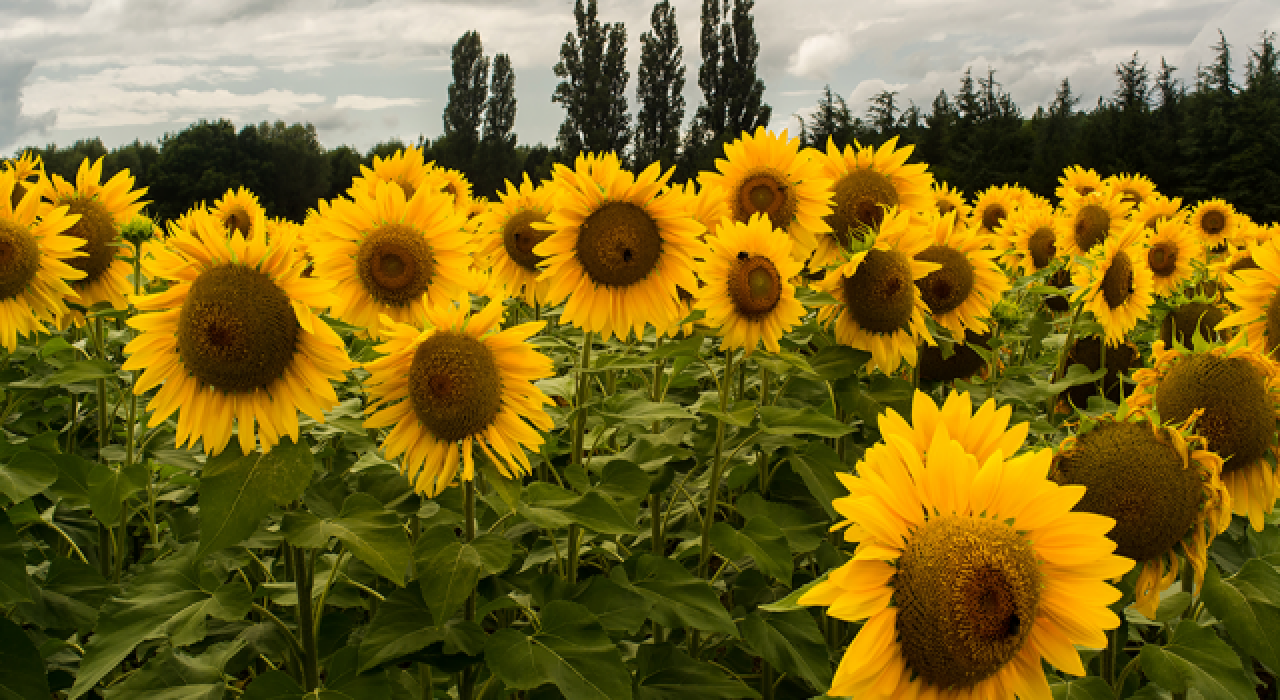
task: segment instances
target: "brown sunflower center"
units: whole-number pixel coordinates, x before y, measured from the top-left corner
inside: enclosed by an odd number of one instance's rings
[[[654,270],[661,256],[663,240],[656,222],[639,206],[630,202],[609,202],[588,216],[580,228],[577,250],[577,255],[588,276],[594,284],[615,287],[626,287],[641,281]]]
[[[1227,269],[1227,273],[1233,273],[1241,270],[1254,269],[1260,269],[1254,260],[1251,255],[1247,254],[1232,262]]]
[[[29,231],[12,221],[0,219],[0,300],[10,299],[22,293],[36,276],[40,266],[40,251],[36,241]]]
[[[427,290],[434,276],[434,266],[430,247],[418,230],[402,224],[386,224],[367,234],[359,246],[356,259],[357,272],[366,291],[376,301],[395,306],[404,306],[418,298]]]
[[[994,231],[995,228],[1001,224],[1008,215],[1008,212],[1002,204],[996,203],[987,207],[982,214],[982,221],[983,227],[990,231]]]
[[[1205,233],[1209,235],[1214,236],[1221,234],[1226,228],[1226,216],[1220,211],[1216,210],[1212,210],[1205,213],[1201,218],[1201,226]]]
[[[247,211],[240,207],[236,207],[228,213],[223,222],[229,232],[233,234],[238,233],[247,239],[249,238],[251,229],[251,220]]]
[[[1032,233],[1028,241],[1028,247],[1035,269],[1040,270],[1047,266],[1057,255],[1056,244],[1056,234],[1052,228],[1046,226],[1039,228]]]
[[[541,256],[534,254],[533,249],[550,235],[550,231],[544,231],[533,228],[532,224],[546,221],[545,215],[538,211],[524,209],[510,216],[502,228],[503,244],[508,256],[519,266],[530,272],[536,272],[539,264],[545,259]]]
[[[1206,340],[1216,340],[1218,336],[1216,327],[1225,317],[1224,311],[1212,304],[1197,302],[1188,302],[1166,315],[1161,325],[1161,337],[1167,347],[1172,347],[1176,338],[1177,343],[1187,348],[1193,347],[1193,334],[1198,331],[1199,335]]]
[[[1101,282],[1101,289],[1105,301],[1110,308],[1115,309],[1123,305],[1134,292],[1133,284],[1134,274],[1132,263],[1126,252],[1122,251],[1116,253]]]
[[[406,200],[411,199],[416,192],[416,187],[405,178],[401,177],[398,177],[391,181],[400,187]]]
[[[779,174],[771,170],[749,174],[738,189],[738,195],[732,201],[735,221],[746,222],[754,214],[761,213],[766,215],[775,229],[787,230],[796,214],[798,206],[797,196],[794,188]]]
[[[1276,414],[1264,381],[1252,364],[1242,358],[1225,358],[1207,353],[1192,353],[1176,362],[1156,388],[1155,404],[1162,421],[1182,422],[1198,409],[1205,409],[1196,424],[1196,432],[1206,439],[1208,448],[1224,457],[1224,473],[1249,466],[1265,455],[1276,429]]]
[[[27,185],[21,180],[15,180],[11,193],[11,204],[14,209],[17,208],[28,190]]]
[[[890,334],[907,327],[914,308],[914,290],[910,259],[900,252],[875,249],[869,251],[853,276],[845,276],[842,283],[845,304],[848,312],[861,328],[874,333]]]
[[[1091,194],[1097,190],[1092,185],[1080,185],[1076,187],[1077,193],[1082,196]]]
[[[177,336],[178,349],[183,364],[193,376],[224,392],[244,392],[265,387],[281,376],[292,360],[296,351],[299,325],[287,294],[264,273],[241,264],[227,264],[204,271],[192,283],[180,313]]]
[[[972,292],[974,284],[974,270],[972,265],[964,254],[948,246],[935,244],[917,254],[916,259],[941,265],[940,269],[934,271],[916,282],[922,297],[934,314],[945,314],[957,308],[967,300]]]
[[[416,416],[436,439],[445,442],[454,442],[479,433],[491,425],[501,408],[502,390],[501,374],[491,351],[484,343],[468,335],[454,331],[436,331],[419,345],[411,362],[408,381],[408,394]]]
[[[1143,203],[1143,194],[1136,189],[1130,188],[1125,188],[1120,190],[1122,201],[1136,205]]]
[[[947,198],[939,198],[935,202],[939,215],[945,215],[955,210],[955,204]]]
[[[1096,245],[1102,242],[1107,236],[1110,226],[1110,214],[1106,209],[1097,204],[1087,204],[1080,209],[1075,218],[1074,231],[1075,241],[1080,251],[1087,253]]]
[[[853,238],[862,239],[861,229],[878,227],[883,220],[887,208],[898,205],[899,194],[888,175],[866,168],[850,170],[836,182],[833,188],[833,213],[825,218],[839,242],[847,247]]]
[[[1015,656],[1030,635],[1039,603],[1041,580],[1035,553],[1029,541],[1003,522],[975,517],[950,515],[932,519],[913,534],[899,562],[894,587],[894,602],[898,609],[897,629],[908,668],[938,688],[967,688],[992,676]]]
[[[780,275],[772,261],[766,257],[740,252],[728,271],[728,293],[738,313],[748,319],[755,320],[765,316],[777,306],[782,292]]]
[[[1075,447],[1057,456],[1050,477],[1059,484],[1078,484],[1086,486],[1086,494],[1073,510],[1100,514],[1114,518],[1117,522],[1108,535],[1118,544],[1115,554],[1141,561],[1156,558],[1171,550],[1191,529],[1199,516],[1202,488],[1199,471],[1183,466],[1182,456],[1169,440],[1155,436],[1149,423],[1116,422],[1106,421],[1079,438]]]
[[[96,198],[76,197],[64,203],[69,205],[69,214],[80,214],[80,219],[63,234],[76,237],[86,241],[79,249],[87,255],[68,259],[66,262],[73,267],[86,273],[86,277],[74,283],[77,287],[82,288],[92,284],[108,269],[114,260],[116,250],[113,244],[118,234],[118,230],[112,217],[103,204]]]
[[[1065,295],[1047,295],[1044,300],[1046,307],[1055,312],[1063,312],[1069,310],[1069,301]],[[1062,268],[1049,277],[1048,283],[1057,288],[1065,290],[1071,286],[1071,278],[1069,270]]]
[[[1179,250],[1176,244],[1170,241],[1160,241],[1151,247],[1148,252],[1148,265],[1157,277],[1166,277],[1171,275],[1176,271]]]

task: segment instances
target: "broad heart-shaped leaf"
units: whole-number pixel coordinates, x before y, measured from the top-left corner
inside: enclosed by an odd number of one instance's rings
[[[112,685],[105,693],[106,700],[127,700],[131,698],[161,698],[165,700],[220,700],[225,694],[226,684],[223,680],[223,669],[231,657],[246,644],[242,639],[215,645],[199,656],[194,657],[184,652],[168,648],[148,661],[142,668],[132,673],[122,682]]]
[[[275,670],[257,676],[250,682],[240,700],[301,700],[308,694],[287,672]]]
[[[791,505],[765,500],[759,493],[749,492],[740,497],[735,503],[738,512],[749,520],[759,516],[764,516],[780,527],[788,542],[790,549],[793,553],[804,553],[813,551],[826,539],[827,523],[815,520],[814,516]]]
[[[812,408],[796,408],[773,406],[761,406],[759,410],[762,432],[778,435],[799,435],[804,434],[830,438],[842,437],[852,431],[851,427],[835,419]]]
[[[347,497],[338,516],[327,520],[321,520],[306,512],[286,513],[282,529],[287,539],[296,546],[318,548],[326,547],[330,536],[339,539],[351,553],[380,574],[402,587],[411,556],[411,545],[396,513],[388,510],[374,497],[365,493],[356,493]]]
[[[643,644],[637,648],[637,670],[635,678],[635,696],[637,700],[687,700],[691,698],[725,699],[756,698],[761,697],[756,691],[737,680],[728,676],[715,665],[691,658],[682,650],[668,643],[659,645]]]
[[[363,674],[358,669],[358,650],[349,646],[341,649],[334,653],[327,663],[327,675],[324,682],[324,689],[317,694],[318,700],[384,700],[391,696],[391,688],[387,674],[383,669]]]
[[[608,426],[623,423],[641,425],[647,427],[660,420],[693,420],[694,416],[683,407],[675,403],[651,401],[644,391],[622,391],[614,394],[602,403],[599,414]]]
[[[832,671],[824,638],[811,614],[805,610],[779,613],[751,613],[740,624],[743,638],[756,653],[778,669],[803,679],[816,691],[825,692],[830,686],[832,679]]]
[[[740,532],[724,521],[714,523],[711,530],[711,544],[717,552],[734,561],[750,557],[762,572],[789,585],[793,570],[790,549],[782,530],[765,516],[758,515],[749,520]]]
[[[84,637],[88,636],[96,624],[101,606],[113,591],[113,586],[99,573],[98,569],[77,559],[54,557],[38,586],[33,586],[29,589],[34,599],[32,603],[18,603],[17,609],[26,621],[44,628],[75,629]],[[8,573],[6,563],[0,562],[0,580]]]
[[[235,443],[229,445],[221,454],[208,460],[204,468],[199,489],[201,516],[200,544],[197,558],[240,542],[252,535],[259,523],[275,505],[284,505],[300,497],[311,479],[313,466],[312,454],[306,443],[296,444],[284,439],[267,454],[256,452],[243,456]]]
[[[21,450],[12,455],[0,469],[0,492],[7,496],[11,503],[18,503],[46,489],[56,481],[58,476],[58,466],[48,455],[31,450]]]
[[[0,700],[25,700],[50,697],[44,660],[28,636],[21,627],[6,618],[0,618]]]
[[[427,601],[430,612],[437,624],[442,624],[450,618],[456,608],[467,599],[480,577],[500,573],[509,565],[513,547],[507,538],[494,534],[486,534],[478,537],[470,543],[448,542],[418,562],[419,584],[423,600]]]
[[[10,604],[31,601],[24,549],[19,537],[6,512],[0,510],[0,604]]]
[[[65,387],[77,393],[89,393],[94,385],[87,383],[99,379],[108,379],[117,377],[117,369],[111,361],[94,358],[68,363],[60,369],[41,377],[31,377],[8,384],[12,388],[37,389],[51,387]]]
[[[437,628],[417,586],[394,590],[379,606],[361,641],[359,648],[359,669],[364,671],[393,660],[416,652],[432,643],[443,640],[443,632]]]
[[[624,631],[635,635],[648,617],[652,603],[642,595],[631,589],[625,588],[609,578],[602,576],[593,576],[589,581],[585,589],[574,597],[574,601],[587,607],[597,618],[605,629],[613,631]]]
[[[634,566],[634,580],[628,582],[626,571],[621,567],[614,567],[610,574],[614,581],[643,595],[653,606],[649,617],[668,628],[689,627],[709,632],[722,633],[732,637],[737,637],[737,629],[715,592],[705,580],[695,577],[677,562],[649,554],[644,554],[627,563],[628,567]]]
[[[540,527],[554,529],[573,523],[579,524],[591,531],[603,534],[633,534],[637,531],[636,520],[636,503],[626,501],[618,502],[594,490],[578,496],[567,490],[553,484],[533,482],[525,490],[525,502],[518,509],[523,516]]]
[[[838,454],[824,443],[815,441],[803,453],[791,452],[788,457],[791,467],[802,479],[810,492],[833,520],[837,520],[841,518],[833,506],[834,499],[847,496],[848,492],[838,479],[836,472],[850,472],[850,467],[841,461]]]
[[[1111,687],[1101,678],[1094,676],[1074,679],[1058,683],[1051,683],[1050,688],[1054,700],[1113,700],[1114,696]]]
[[[1172,692],[1185,693],[1188,688],[1194,688],[1207,700],[1252,700],[1257,697],[1252,683],[1244,671],[1240,658],[1217,634],[1212,627],[1203,627],[1194,621],[1183,619],[1176,627],[1169,644],[1163,647],[1151,644],[1143,646],[1139,656],[1143,673],[1154,682]]]
[[[88,482],[88,497],[95,517],[105,525],[113,526],[119,524],[121,517],[122,505],[129,496],[146,486],[149,474],[145,466],[139,465],[113,467],[103,463],[96,463],[89,473]]]
[[[854,375],[871,359],[871,353],[843,345],[832,345],[820,349],[813,357],[809,358],[809,364],[813,372],[823,379],[830,381]]]
[[[1231,578],[1223,579],[1211,561],[1205,575],[1202,598],[1209,611],[1223,622],[1233,641],[1269,668],[1280,669],[1280,573],[1271,565],[1258,559],[1250,559]]]
[[[540,617],[543,626],[535,634],[527,636],[510,628],[504,628],[489,637],[485,646],[485,662],[493,673],[510,689],[529,690],[548,683],[554,684],[567,700],[630,700],[632,693],[630,675],[616,647],[597,620],[584,606],[566,601],[552,601],[543,608]]]

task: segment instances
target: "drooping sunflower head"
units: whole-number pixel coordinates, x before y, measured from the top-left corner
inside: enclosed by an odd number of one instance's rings
[[[16,210],[26,193],[32,189],[38,189],[40,181],[45,175],[41,156],[25,150],[16,160],[6,160],[0,163],[0,172],[9,172],[13,177],[13,185],[10,196],[11,207]]]
[[[553,375],[552,361],[527,342],[543,326],[543,322],[526,323],[501,331],[502,301],[497,298],[473,315],[465,308],[446,303],[428,310],[425,331],[387,318],[383,320],[387,342],[377,348],[384,356],[367,364],[370,401],[365,427],[371,429],[391,428],[381,446],[389,460],[401,456],[402,468],[417,491],[433,498],[451,484],[461,465],[463,480],[474,479],[474,447],[478,446],[508,478],[515,478],[533,471],[525,451],[543,444],[540,432],[554,427],[543,406],[552,402],[533,382]]]
[[[831,230],[824,218],[831,214],[831,179],[823,174],[823,166],[817,152],[803,148],[799,139],[789,138],[785,130],[777,134],[760,127],[753,133],[725,145],[725,158],[716,160],[717,171],[699,174],[699,183],[723,198],[733,220],[744,224],[756,213],[767,216],[774,228],[786,231],[793,239],[792,256],[803,262],[818,248],[815,236]]]
[[[944,182],[935,181],[931,189],[935,209],[941,216],[955,211],[958,220],[968,220],[972,209],[963,193]]]
[[[830,230],[819,238],[818,264],[835,260],[836,251],[864,238],[866,233],[879,227],[887,211],[895,207],[911,213],[930,209],[932,178],[925,163],[906,164],[915,146],[898,147],[896,135],[878,148],[847,144],[842,152],[829,138],[826,152],[815,157],[823,164],[822,176],[831,180],[832,212],[824,218]]]
[[[801,272],[804,264],[791,257],[791,241],[785,234],[772,228],[767,218],[757,213],[745,224],[726,220],[718,227],[716,236],[708,238],[699,277],[706,285],[697,290],[695,308],[704,310],[707,325],[718,328],[725,348],[743,348],[748,355],[762,343],[771,352],[780,352],[778,340],[785,332],[798,325],[806,310],[795,298],[795,287],[790,280]]]
[[[1123,230],[1131,207],[1121,198],[1120,194],[1106,187],[1086,195],[1068,196],[1063,202],[1063,214],[1069,234],[1060,239],[1060,246],[1066,255],[1086,255],[1109,238]]]
[[[1180,345],[1184,348],[1196,348],[1196,335],[1204,342],[1217,342],[1223,336],[1216,328],[1224,319],[1226,315],[1222,308],[1216,304],[1205,301],[1190,301],[1170,310],[1163,318],[1160,329],[1160,337],[1166,346]]]
[[[977,195],[970,217],[970,226],[998,236],[998,240],[1004,238],[1004,228],[1006,220],[1016,211],[1020,197],[1009,185],[991,187]]]
[[[230,234],[238,234],[250,240],[265,232],[267,223],[265,211],[256,195],[242,185],[238,190],[230,189],[211,206],[211,213],[220,220]]]
[[[1145,233],[1145,254],[1140,262],[1151,272],[1154,285],[1154,293],[1161,296],[1170,296],[1179,291],[1194,275],[1193,260],[1201,255],[1201,248],[1196,242],[1193,234],[1183,222],[1177,219],[1159,219],[1154,228],[1146,229],[1139,220],[1132,220],[1127,226],[1139,229]]]
[[[1062,176],[1058,178],[1059,186],[1055,192],[1058,199],[1064,201],[1072,197],[1088,195],[1101,191],[1104,187],[1103,181],[1096,171],[1076,165],[1066,167]]]
[[[988,329],[986,321],[992,307],[1010,286],[1007,277],[993,260],[999,253],[990,245],[990,235],[957,222],[956,214],[927,216],[924,224],[932,234],[932,242],[928,247],[916,254],[915,259],[938,265],[936,269],[915,282],[922,298],[936,322],[951,332],[953,338],[963,338],[966,330],[984,334]]]
[[[1133,373],[1138,386],[1130,402],[1136,407],[1154,407],[1163,422],[1183,422],[1202,410],[1195,422],[1195,432],[1206,440],[1205,447],[1224,458],[1223,480],[1230,492],[1234,513],[1248,516],[1254,528],[1260,531],[1277,498],[1277,478],[1269,456],[1274,456],[1277,418],[1280,413],[1280,367],[1257,351],[1237,343],[1197,351],[1157,342],[1153,346],[1152,367]]]
[[[147,188],[131,189],[135,178],[126,170],[120,171],[105,183],[101,182],[103,158],[92,163],[86,158],[79,167],[74,186],[57,174],[44,181],[42,195],[56,207],[67,206],[69,214],[80,215],[76,223],[62,234],[80,239],[80,251],[84,253],[69,263],[86,275],[72,284],[80,305],[88,307],[100,302],[106,302],[116,309],[128,308],[125,295],[131,288],[127,278],[131,271],[130,265],[116,256],[121,247],[120,227],[140,213],[146,202],[140,200]]]
[[[1085,309],[1092,312],[1104,329],[1108,345],[1115,345],[1147,315],[1153,300],[1153,273],[1142,264],[1143,249],[1141,243],[1142,229],[1135,226],[1127,229],[1121,234],[1110,237],[1089,256],[1089,264],[1077,267],[1074,281],[1080,289],[1073,299],[1085,299]]]
[[[1271,357],[1277,357],[1280,346],[1280,245],[1273,239],[1245,251],[1227,262],[1226,267],[1235,269],[1218,268],[1226,282],[1227,290],[1224,296],[1238,309],[1220,323],[1222,328],[1241,326],[1250,346]]]
[[[1154,182],[1144,175],[1140,174],[1126,174],[1110,176],[1103,181],[1103,186],[1114,191],[1120,195],[1122,200],[1132,207],[1139,207],[1157,194]]]
[[[1209,250],[1224,248],[1229,238],[1235,232],[1237,214],[1232,206],[1220,199],[1210,199],[1199,203],[1190,211],[1188,223],[1204,247]]]
[[[443,178],[424,162],[424,155],[421,149],[411,146],[387,156],[374,156],[371,167],[361,165],[360,175],[353,179],[348,195],[353,196],[358,191],[362,191],[371,196],[376,195],[377,183],[382,182],[395,183],[402,190],[406,200],[410,199],[420,189],[425,187],[439,189],[443,186]]]
[[[573,169],[561,166],[555,170],[555,204],[545,223],[533,223],[535,229],[551,232],[546,239],[534,247],[533,252],[546,259],[539,280],[549,280],[548,302],[567,300],[563,318],[587,331],[625,338],[629,332],[641,337],[647,322],[662,332],[684,317],[677,296],[677,288],[694,289],[693,259],[700,249],[699,237],[705,230],[690,215],[681,196],[662,190],[672,171],[663,174],[655,163],[637,176],[625,170],[614,154],[595,162],[580,156]]]
[[[332,314],[351,324],[365,327],[374,338],[381,337],[381,317],[385,315],[401,323],[421,324],[429,307],[464,298],[474,247],[466,227],[465,213],[454,208],[450,197],[436,189],[421,188],[406,202],[402,189],[391,183],[379,183],[372,197],[362,189],[353,190],[353,199],[339,198],[310,222],[308,251],[315,261],[315,274],[336,284]]]
[[[505,286],[509,293],[522,298],[530,305],[545,303],[549,282],[537,280],[543,258],[532,251],[549,235],[548,231],[534,228],[534,224],[545,222],[552,209],[553,189],[547,184],[534,185],[526,173],[519,187],[508,180],[505,190],[498,193],[499,198],[474,220],[479,247],[478,254],[483,260],[481,267],[491,268],[495,282]]]
[[[1104,416],[1092,429],[1064,440],[1055,456],[1050,478],[1060,484],[1081,484],[1087,491],[1074,510],[1105,515],[1117,523],[1108,536],[1117,543],[1116,554],[1139,562],[1142,569],[1137,588],[1136,609],[1153,618],[1162,590],[1174,581],[1179,569],[1176,548],[1193,564],[1197,585],[1202,582],[1207,556],[1207,545],[1230,524],[1230,495],[1221,480],[1222,459],[1203,447],[1203,439],[1182,428],[1158,425],[1146,410],[1119,416]]]
[[[1010,217],[1005,229],[1010,235],[1011,246],[1007,258],[1007,263],[1019,266],[1024,274],[1031,274],[1047,267],[1059,257],[1058,241],[1065,233],[1065,226],[1061,217],[1057,216],[1052,208],[1045,206],[1030,206],[1019,210]]]

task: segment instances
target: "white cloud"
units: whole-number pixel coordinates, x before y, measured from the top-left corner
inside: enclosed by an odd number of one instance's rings
[[[853,47],[848,36],[837,33],[825,33],[805,38],[790,57],[787,71],[793,75],[807,78],[820,79],[828,78],[832,70],[847,62],[853,56]]]
[[[336,109],[350,109],[364,111],[385,109],[392,107],[411,107],[421,104],[427,100],[420,98],[400,97],[394,98],[358,95],[343,95],[337,98],[335,105]]]

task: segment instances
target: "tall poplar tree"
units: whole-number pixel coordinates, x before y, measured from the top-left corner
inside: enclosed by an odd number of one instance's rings
[[[515,76],[509,55],[501,53],[495,56],[488,100],[485,107],[483,140],[488,143],[504,143],[515,146],[516,136],[513,132],[516,117],[517,101],[515,94]]]
[[[451,52],[453,81],[448,87],[448,101],[443,113],[444,143],[439,156],[446,166],[468,170],[479,142],[482,117],[488,94],[489,59],[485,56],[479,33],[473,30],[463,34],[454,45]]]
[[[621,156],[631,139],[630,119],[625,92],[630,73],[625,69],[626,51],[625,26],[621,23],[601,23],[598,19],[597,0],[588,0],[584,8],[583,0],[575,0],[576,32],[567,33],[561,48],[561,59],[552,70],[561,80],[550,99],[565,106],[566,116],[558,135],[558,143],[564,158],[571,159],[584,151],[598,152],[615,151]]]
[[[722,5],[720,0],[703,0],[701,16],[701,63],[698,80],[705,102],[698,107],[686,146],[692,155],[688,160],[691,169],[710,167],[722,144],[768,123],[771,117],[771,107],[763,101],[764,83],[757,75],[757,61],[760,47],[755,33],[752,13],[754,0],[729,0]]]
[[[639,107],[636,124],[634,161],[637,168],[643,168],[654,162],[661,162],[665,167],[674,163],[681,140],[681,132],[685,111],[683,50],[679,42],[675,11],[669,0],[662,0],[654,6],[651,15],[651,31],[643,33],[640,38],[642,48],[641,61],[638,71],[637,100]]]

